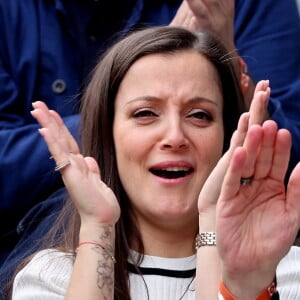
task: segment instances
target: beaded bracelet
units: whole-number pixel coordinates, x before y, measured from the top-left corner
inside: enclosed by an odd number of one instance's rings
[[[76,247],[76,251],[77,253],[78,249],[80,246],[88,244],[97,246],[99,248],[103,249],[106,254],[110,257],[114,264],[115,262],[116,264],[116,260],[114,256],[110,253],[108,251],[102,244],[94,242],[88,241],[87,242],[83,242],[79,243],[77,249]]]
[[[276,288],[276,277],[273,282],[254,299],[257,300],[278,300],[279,298],[279,294]],[[230,292],[224,284],[222,280],[221,280],[219,284],[219,288],[218,297],[219,300],[237,300]]]

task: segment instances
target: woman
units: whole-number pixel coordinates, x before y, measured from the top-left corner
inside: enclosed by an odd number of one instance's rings
[[[260,230],[253,242],[251,233],[258,233],[257,227],[246,227],[264,212],[264,203],[285,202],[283,180],[289,157],[290,137],[286,130],[277,131],[276,123],[269,121],[261,126],[252,124],[261,122],[270,92],[267,81],[258,84],[249,115],[245,114],[240,118],[237,132],[233,135],[244,107],[239,85],[229,55],[217,41],[207,34],[195,34],[180,28],[160,27],[134,33],[118,43],[106,53],[95,69],[83,99],[81,145],[80,149],[55,112],[51,111],[41,102],[34,103],[32,114],[42,126],[40,130],[57,165],[56,170],[61,172],[70,198],[47,240],[46,249],[38,253],[15,277],[12,299],[50,297],[54,299],[172,299],[216,299],[220,274],[224,282],[237,296],[251,299],[269,286],[273,279],[278,262],[286,254],[296,235],[299,223],[299,214],[290,211],[300,193],[295,187],[290,187],[289,208],[278,222],[260,221],[263,225],[272,231],[282,219],[281,230],[291,229],[280,235],[286,239],[274,242],[268,250],[256,255],[257,248],[245,247],[244,242],[258,243],[271,240],[269,232]],[[246,210],[235,212],[239,207],[235,200],[251,201]],[[239,230],[247,228],[250,235],[235,238],[234,231],[239,235]],[[232,260],[234,254],[247,259],[248,265]],[[216,247],[205,247],[216,242],[213,231],[217,231],[219,258]],[[291,181],[300,178],[300,170],[296,169]],[[278,169],[274,178],[269,178],[274,165]],[[235,225],[243,215],[244,223]],[[195,240],[197,236],[197,259],[195,253]],[[194,280],[197,260],[197,280]],[[207,275],[208,264],[211,277]]]

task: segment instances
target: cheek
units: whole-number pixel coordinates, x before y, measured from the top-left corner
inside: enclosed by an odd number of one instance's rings
[[[211,166],[211,169],[216,165],[222,155],[223,148],[224,138],[223,130],[218,130],[215,132],[207,135],[203,140],[198,143],[198,147],[203,155],[202,159],[207,162],[207,164]]]
[[[126,136],[122,135],[116,135],[115,140],[115,144],[117,163],[118,169],[122,168],[125,163],[126,166],[126,162],[132,160],[131,156],[132,152],[132,142]]]
[[[144,165],[146,157],[145,143],[141,143],[142,139],[133,134],[128,134],[128,130],[122,130],[122,135],[120,131],[115,136],[115,147],[117,163],[117,167],[120,179],[123,187],[126,192],[129,199],[135,199],[138,194],[137,186],[137,182],[140,182],[143,175]]]
[[[141,141],[144,141],[142,137],[123,127],[124,128],[117,128],[114,132],[114,137],[116,153],[117,163],[118,168],[120,173],[127,172],[129,167],[133,172],[133,165],[137,163],[141,163],[145,157],[145,151],[146,145]]]
[[[127,142],[125,138],[119,138],[115,144],[116,153],[117,167],[120,179],[122,184],[126,191],[128,191],[128,184],[130,184],[130,182],[128,182],[129,177],[134,178],[135,174],[133,166],[133,161],[134,155],[132,152],[133,150],[131,145],[132,145],[129,141]],[[131,181],[135,181],[135,179],[131,180]]]

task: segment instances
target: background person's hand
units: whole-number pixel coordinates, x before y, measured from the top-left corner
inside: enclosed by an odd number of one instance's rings
[[[107,187],[105,183],[101,181],[100,171],[97,163],[92,157],[83,157],[80,153],[79,148],[75,140],[67,129],[59,115],[54,110],[49,110],[45,103],[39,101],[32,104],[34,109],[31,114],[41,125],[40,133],[47,143],[49,150],[57,165],[69,160],[70,164],[60,170],[64,183],[74,203],[77,208],[81,218],[81,223],[93,223],[97,225],[115,224],[119,218],[120,214],[120,208],[117,200],[111,189]]]
[[[235,49],[234,36],[234,17],[235,9],[233,0],[184,0],[181,5],[170,25],[177,26],[181,26],[191,30],[207,31],[211,33],[221,40],[227,49],[231,51]]]

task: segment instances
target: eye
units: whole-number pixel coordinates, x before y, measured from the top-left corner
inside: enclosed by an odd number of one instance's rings
[[[158,115],[151,110],[149,109],[141,109],[133,113],[133,118],[142,118],[155,117]]]
[[[190,111],[187,117],[189,118],[198,119],[196,120],[212,121],[212,116],[208,112],[201,110],[194,110]]]

